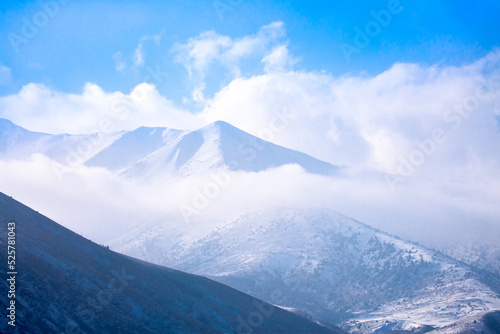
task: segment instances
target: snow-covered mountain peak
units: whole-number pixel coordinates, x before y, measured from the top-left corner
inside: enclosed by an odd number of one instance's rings
[[[326,175],[331,175],[335,173],[337,167],[309,156],[303,153],[285,148],[263,140],[245,132],[224,121],[217,121],[194,131],[176,132],[171,141],[165,143],[162,147],[141,159],[122,173],[129,177],[150,180],[164,179],[172,175],[185,177],[196,174],[205,173],[210,170],[222,168],[227,170],[257,172],[289,164],[298,164],[308,172]]]
[[[234,126],[227,122],[221,120],[217,120],[217,121],[211,123],[201,128],[211,128],[215,127],[220,128],[230,129],[234,131],[239,131],[243,132],[243,131]]]
[[[202,174],[214,169],[223,169],[237,171],[258,172],[288,164],[297,164],[310,173],[325,175],[334,175],[339,168],[331,164],[317,159],[303,153],[282,147],[249,134],[224,121],[217,121],[193,131],[181,130],[162,127],[140,127],[134,130],[114,133],[100,133],[85,135],[54,135],[32,132],[19,127],[4,118],[0,123],[0,151],[6,159],[27,159],[34,153],[41,153],[54,160],[67,165],[84,164],[90,167],[101,167],[124,176],[155,182],[162,179],[178,176],[184,177],[196,174]]]

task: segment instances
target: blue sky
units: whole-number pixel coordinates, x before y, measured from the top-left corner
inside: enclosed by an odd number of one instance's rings
[[[283,22],[284,34],[272,43],[286,43],[291,56],[295,57],[294,70],[325,71],[335,76],[364,73],[370,75],[381,73],[397,62],[456,65],[474,61],[484,56],[500,44],[499,4],[495,1],[322,1],[255,1],[233,0],[207,1],[69,1],[44,0],[40,2],[53,5],[44,10],[39,1],[9,1],[1,3],[0,36],[0,65],[4,69],[0,95],[17,93],[22,86],[31,83],[40,83],[62,92],[81,92],[86,81],[94,83],[106,90],[128,92],[143,81],[153,82],[161,94],[179,104],[188,95],[196,84],[182,65],[177,62],[172,47],[204,32],[214,30],[217,34],[237,39],[256,34],[260,28],[273,22]],[[342,42],[355,46],[356,27],[364,31],[374,19],[372,13],[387,10],[389,5],[400,8],[397,14],[392,14],[387,25],[380,27],[366,45],[347,59],[341,49]],[[214,68],[206,77],[206,94],[210,96],[234,78],[234,74]],[[240,63],[242,77],[263,73],[263,67],[258,58],[246,57]],[[33,24],[36,19],[40,20],[40,28],[21,42],[11,34],[24,37],[22,30],[26,23]],[[145,65],[136,68],[130,66],[141,39]],[[159,82],[151,79],[148,69],[161,72],[163,80]],[[127,68],[117,72],[115,65],[121,59]],[[160,36],[156,43],[152,36]]]

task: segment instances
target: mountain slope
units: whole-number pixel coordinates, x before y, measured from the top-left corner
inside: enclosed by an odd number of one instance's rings
[[[301,310],[306,310],[316,318],[332,323],[350,319],[365,322],[373,322],[372,327],[381,326],[381,321],[400,322],[405,329],[427,325],[438,327],[453,323],[462,318],[488,310],[500,309],[500,300],[495,292],[481,281],[481,277],[470,268],[445,256],[420,246],[389,235],[330,210],[315,209],[303,210],[285,208],[260,212],[249,212],[220,223],[204,235],[196,236],[188,233],[174,244],[164,238],[171,235],[169,231],[150,227],[147,233],[135,236],[131,242],[115,242],[114,249],[154,262],[210,277],[269,302]]]
[[[334,329],[330,330],[293,314],[272,306],[233,289],[205,278],[150,264],[118,254],[79,236],[8,197],[0,193],[0,219],[1,225],[0,248],[7,250],[7,222],[16,221],[16,283],[16,327],[14,332],[7,323],[6,308],[2,308],[1,315],[0,332],[47,333],[224,333],[230,332],[247,333],[326,333],[339,332]],[[1,293],[2,305],[8,305],[7,293]],[[2,280],[2,291],[9,291],[5,276]],[[2,254],[3,263],[7,263],[6,250]]]
[[[55,135],[43,133],[32,132],[14,124],[8,120],[0,118],[0,159],[5,160],[28,160],[34,154],[42,154],[62,164],[72,167],[82,164],[87,160],[118,138],[120,137],[120,133],[116,134],[105,134],[99,133],[84,135],[77,135],[63,134]]]
[[[257,172],[287,164],[298,164],[311,173],[330,175],[336,171],[337,167],[319,160],[300,152],[281,147],[253,136],[225,122],[218,121],[200,129],[186,133],[167,144],[163,147],[140,161],[125,172],[128,177],[143,179],[153,179],[164,176],[169,173],[184,176],[201,173],[218,168],[225,168],[235,171]]]
[[[485,242],[480,240],[473,242],[460,242],[450,245],[443,246],[442,251],[449,256],[477,268],[498,276],[500,277],[500,244],[497,242]]]
[[[86,165],[92,167],[94,166],[107,168],[108,170],[115,171],[130,167],[138,161],[161,148],[166,144],[182,135],[186,131],[157,127],[153,128],[149,127],[141,127],[132,131],[123,132],[119,138],[87,161]]]
[[[14,124],[6,119],[0,118],[0,157],[5,158],[25,158],[34,153],[43,151],[50,140],[51,135],[33,132],[27,130]]]
[[[141,127],[132,131],[125,131],[114,133],[97,133],[86,135],[54,135],[31,132],[15,125],[6,119],[0,119],[0,159],[18,159],[25,160],[35,153],[42,154],[58,162],[71,167],[82,164],[92,167],[100,167],[135,179],[154,181],[174,176],[188,176],[194,174],[205,173],[215,168],[223,168],[235,171],[257,172],[287,164],[297,164],[309,172],[324,175],[331,175],[338,171],[337,167],[303,153],[282,147],[260,139],[222,121],[218,121],[194,131],[185,131],[159,127],[155,128]]]

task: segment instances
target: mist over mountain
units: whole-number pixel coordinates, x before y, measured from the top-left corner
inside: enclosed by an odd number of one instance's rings
[[[41,154],[59,163],[73,167],[82,163],[102,148],[110,144],[122,134],[116,134],[108,135],[100,133],[85,135],[77,135],[63,134],[55,135],[29,131],[21,127],[14,124],[6,119],[0,118],[0,158],[7,160],[27,160],[34,154]]]
[[[169,238],[174,233],[161,225],[151,225],[142,233],[135,232],[111,243],[112,248],[124,253],[212,278],[270,302],[306,312],[319,319],[332,323],[359,321],[366,325],[376,326],[375,320],[391,323],[396,328],[408,330],[430,326],[435,328],[454,323],[462,318],[500,309],[500,278],[485,276],[466,265],[427,248],[392,236],[330,210],[277,208],[269,211],[247,213],[222,222],[203,222],[213,226],[206,234],[188,233],[179,237],[176,243]],[[275,298],[276,290],[281,292],[280,298]]]
[[[142,127],[135,130],[84,135],[54,135],[30,132],[5,120],[0,120],[0,170],[10,177],[0,180],[2,187],[41,207],[69,227],[122,253],[147,261],[210,278],[308,318],[341,325],[346,330],[364,332],[399,330],[423,331],[449,327],[472,318],[482,325],[486,315],[500,308],[498,273],[494,266],[498,259],[493,247],[475,247],[473,254],[466,248],[448,248],[449,243],[440,242],[445,225],[434,226],[433,221],[439,221],[427,192],[432,186],[408,188],[407,192],[392,192],[386,181],[384,173],[334,165],[260,139],[220,120],[192,131],[158,127]],[[452,258],[413,242],[430,239]],[[346,216],[354,215],[371,219],[378,213],[376,229]],[[387,234],[385,230],[401,231],[406,239]],[[19,191],[19,183],[30,193]]]
[[[183,131],[174,129],[142,127],[132,131],[123,131],[115,133],[97,133],[89,135],[54,135],[32,132],[20,127],[5,119],[0,119],[1,140],[0,149],[6,159],[24,159],[35,153],[41,154],[71,167],[72,163],[82,163],[90,167],[101,167],[114,172],[119,172],[134,178],[156,179],[169,172],[174,175],[187,176],[216,168],[226,168],[235,171],[257,172],[288,164],[298,164],[308,172],[325,175],[332,175],[339,168],[299,152],[281,147],[246,133],[223,121],[218,121],[195,131]]]
[[[76,234],[7,196],[0,192],[0,213],[1,233],[0,244],[4,250],[7,246],[7,224],[15,221],[17,287],[15,300],[17,313],[15,332],[26,333],[217,333],[290,333],[294,332],[311,333],[340,333],[341,331],[331,326],[327,328],[223,285],[202,277],[151,264],[116,253]],[[6,308],[2,308],[1,333],[11,333],[12,327],[6,321]],[[3,305],[10,305],[4,292],[0,297]],[[1,256],[7,264],[6,252]],[[8,288],[6,278],[1,285]]]
[[[19,278],[3,279],[3,290],[18,287],[17,329],[0,321],[0,334],[15,333],[265,333],[290,334],[337,332],[349,334],[500,334],[500,35],[500,1],[243,1],[239,0],[119,1],[11,0],[0,3],[0,29],[4,35],[0,56],[0,223],[8,228],[0,230],[0,245],[10,251],[13,215],[19,227]],[[2,305],[12,299],[0,293]]]

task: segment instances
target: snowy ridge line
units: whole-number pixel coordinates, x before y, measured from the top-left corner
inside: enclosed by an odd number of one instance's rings
[[[402,324],[416,324],[437,327],[449,325],[467,316],[500,308],[500,300],[490,287],[481,282],[472,268],[437,252],[401,239],[327,209],[315,209],[303,210],[283,208],[260,212],[248,212],[221,222],[204,221],[199,223],[209,227],[204,234],[194,235],[187,232],[174,242],[163,242],[165,236],[159,235],[133,247],[126,244],[117,247],[121,252],[127,248],[130,254],[179,269],[207,276],[275,304],[270,296],[277,288],[286,298],[276,305],[288,308],[307,311],[317,319],[331,323],[346,322],[369,323],[377,319]]]

